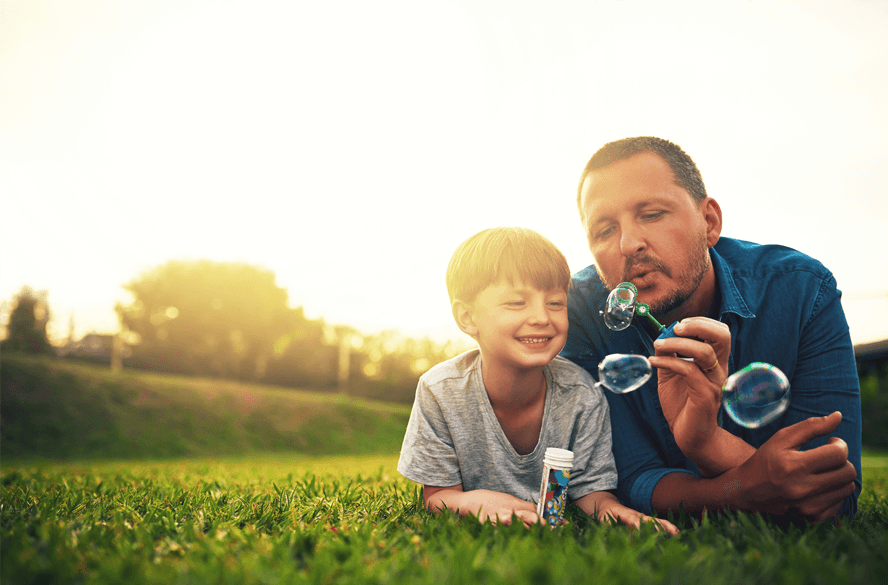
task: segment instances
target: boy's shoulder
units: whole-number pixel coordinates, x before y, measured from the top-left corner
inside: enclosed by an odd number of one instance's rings
[[[421,381],[428,386],[433,386],[445,380],[460,378],[467,378],[475,368],[480,357],[480,350],[475,348],[438,364],[434,366],[421,376]]]
[[[555,381],[560,386],[568,388],[577,386],[581,386],[593,389],[598,385],[592,377],[585,369],[564,357],[557,355],[546,367]]]

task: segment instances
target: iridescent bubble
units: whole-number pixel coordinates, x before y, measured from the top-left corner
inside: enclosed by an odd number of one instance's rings
[[[624,283],[612,290],[607,299],[604,314],[604,322],[609,329],[616,331],[620,331],[626,329],[631,323],[635,311],[636,291],[628,286]]]
[[[641,355],[627,354],[612,354],[605,357],[599,365],[599,384],[611,391],[619,394],[631,392],[642,386],[652,376],[652,368],[647,358]]]
[[[723,392],[723,404],[730,417],[739,424],[747,428],[757,428],[775,420],[788,408],[790,397],[790,387],[788,379],[783,372],[771,364],[755,362],[732,374],[726,381]]]

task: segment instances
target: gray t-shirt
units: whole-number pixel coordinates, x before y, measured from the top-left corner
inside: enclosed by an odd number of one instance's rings
[[[532,453],[519,455],[505,435],[494,413],[482,380],[480,351],[475,349],[435,366],[420,378],[397,469],[406,478],[428,486],[444,487],[462,484],[463,490],[486,489],[510,494],[535,504],[539,499],[545,451],[549,446],[574,451],[574,462],[568,487],[569,499],[576,500],[592,492],[616,489],[617,475],[612,452],[610,419],[606,400],[587,372],[564,358],[556,357],[544,368],[547,387],[540,439]]]

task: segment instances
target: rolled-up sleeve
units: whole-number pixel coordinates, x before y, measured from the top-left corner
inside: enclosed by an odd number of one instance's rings
[[[618,496],[623,504],[646,514],[654,514],[651,501],[656,484],[665,476],[671,473],[685,473],[700,477],[689,469],[672,467],[664,459],[656,438],[652,436],[650,429],[642,423],[645,419],[635,411],[641,406],[640,393],[651,390],[647,385],[642,389],[627,395],[606,393],[610,409],[614,456],[617,465],[618,481]]]

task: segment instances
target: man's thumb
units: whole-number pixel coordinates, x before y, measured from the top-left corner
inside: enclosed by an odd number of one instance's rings
[[[819,417],[812,417],[784,429],[782,438],[788,448],[797,449],[809,441],[819,436],[827,435],[836,429],[842,419],[842,415],[838,410],[827,416]]]

